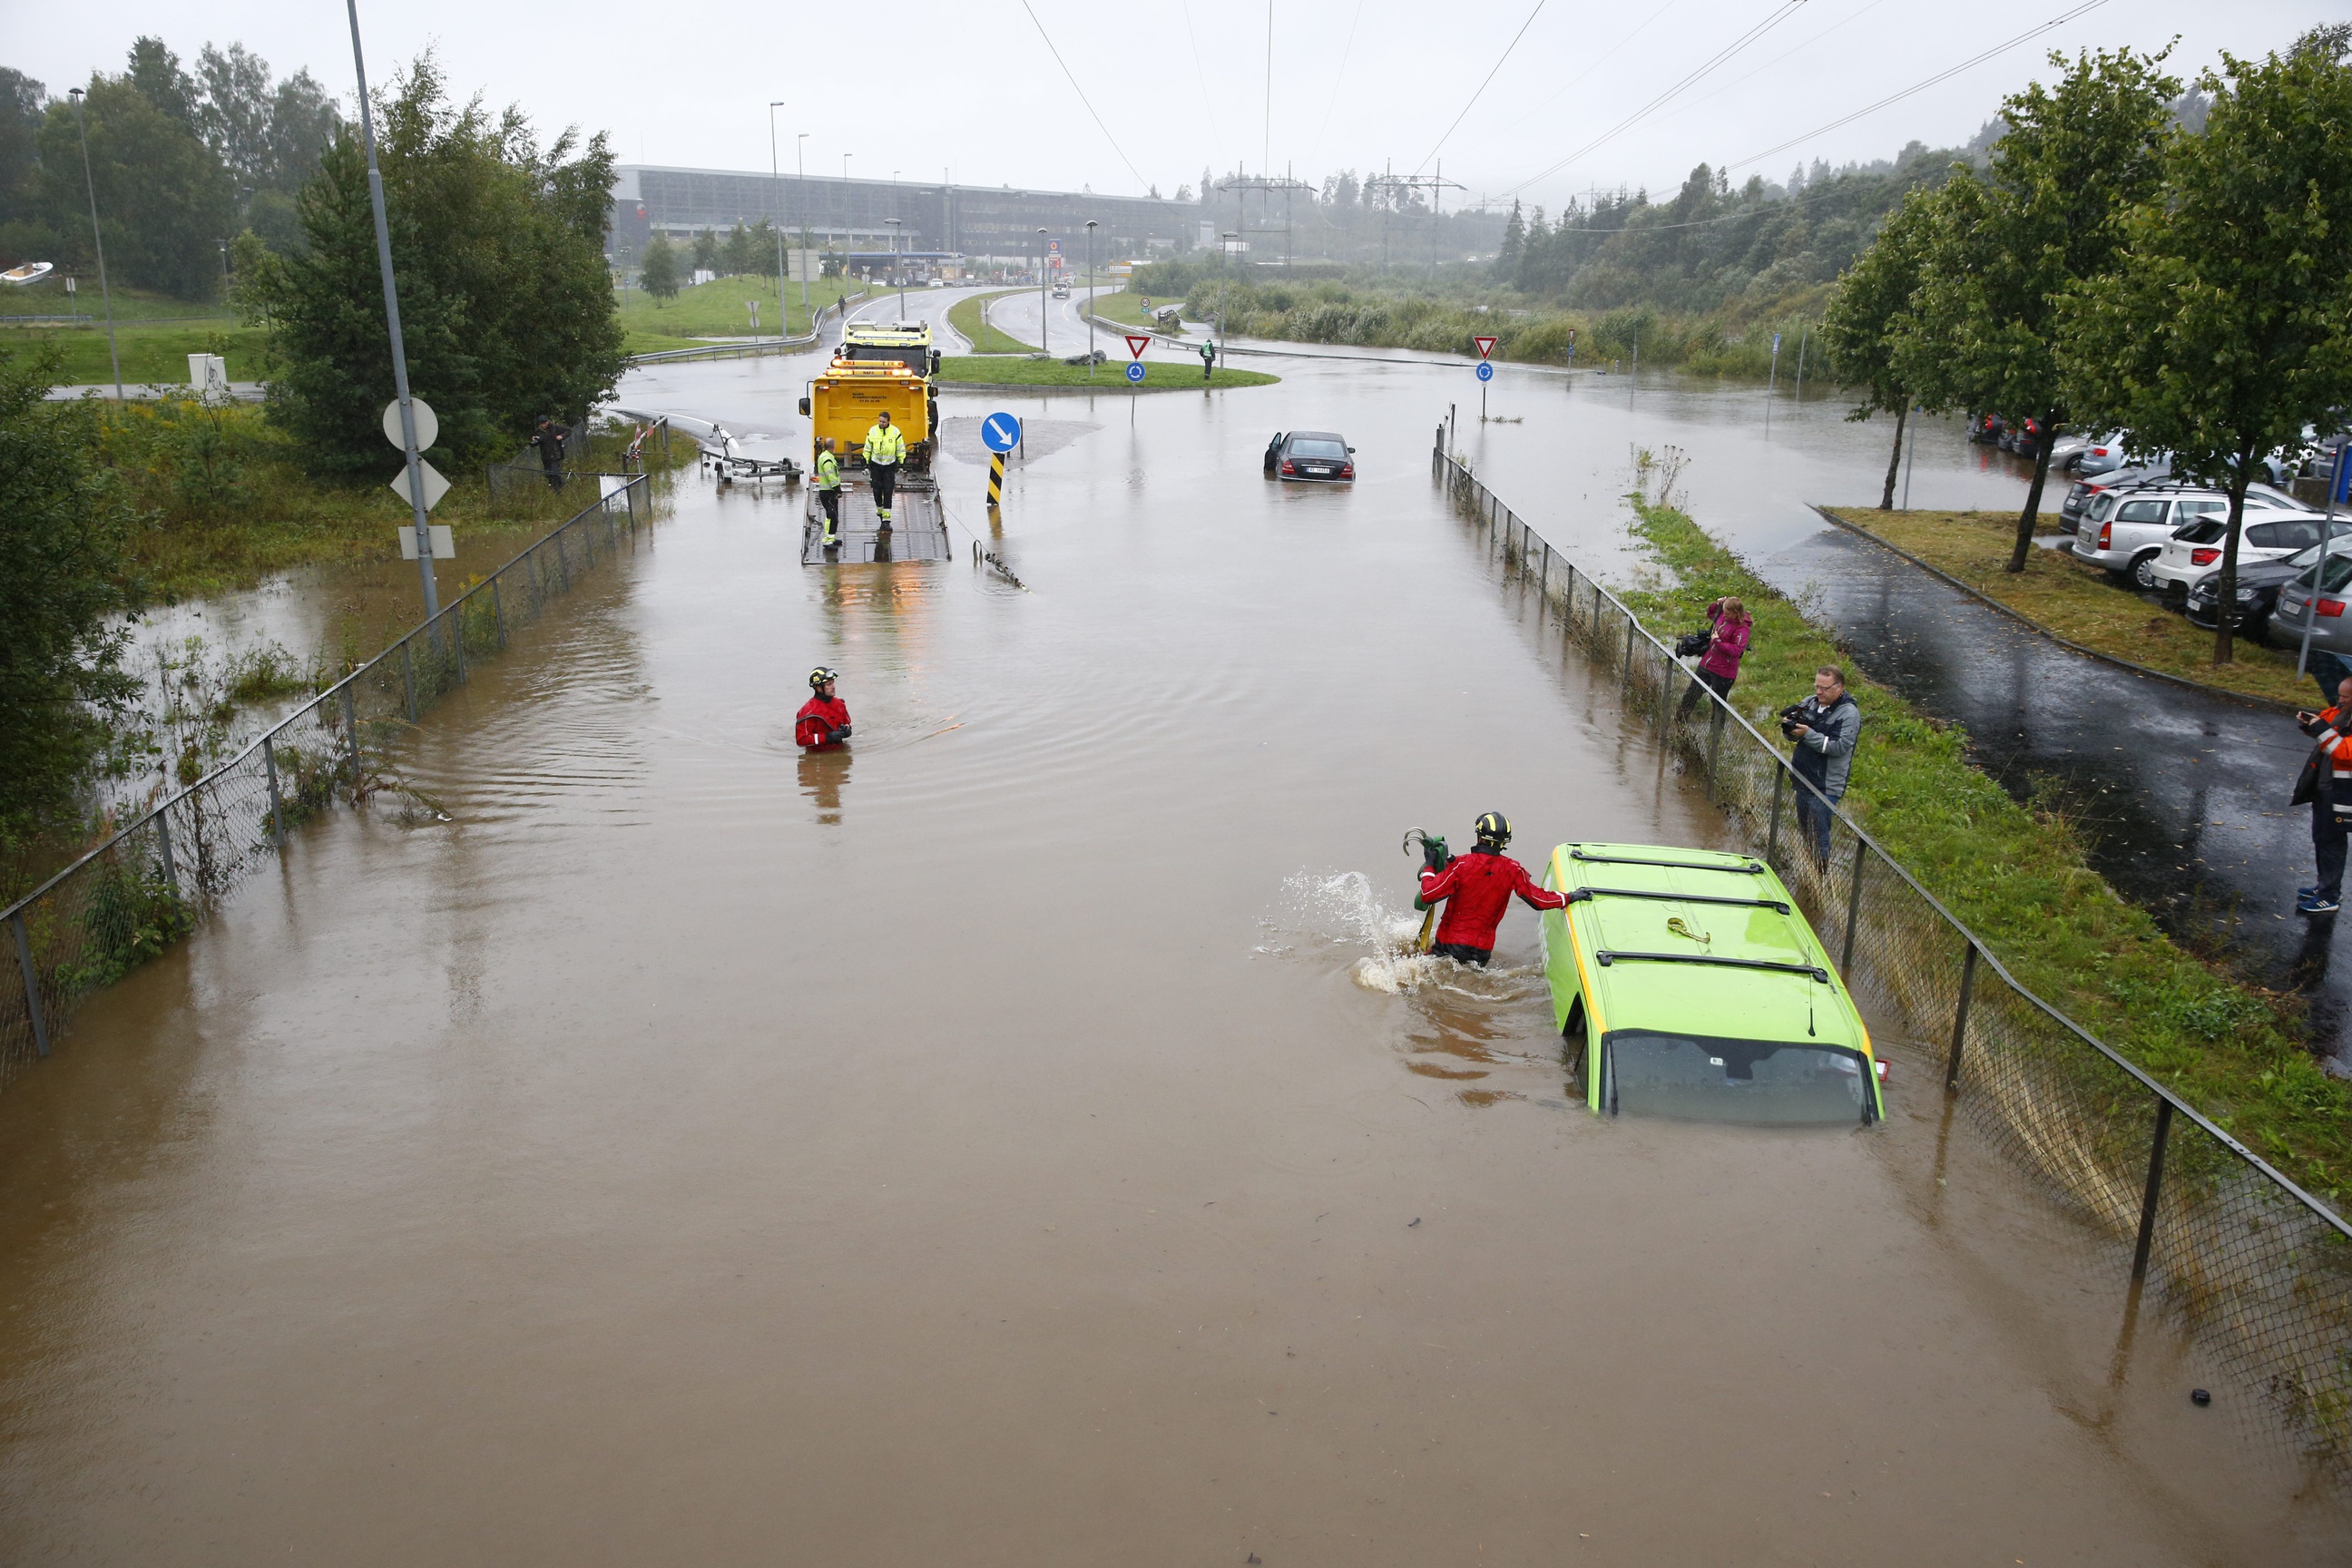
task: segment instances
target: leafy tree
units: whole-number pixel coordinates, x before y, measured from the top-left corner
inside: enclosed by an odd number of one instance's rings
[[[717,275],[720,266],[720,246],[717,235],[708,227],[695,235],[693,245],[693,266],[696,270],[708,270]]]
[[[759,247],[750,229],[740,219],[724,242],[721,270],[730,275],[754,274],[760,270]]]
[[[641,261],[640,281],[646,291],[657,300],[666,300],[674,299],[679,291],[680,283],[676,247],[657,230],[646,246]]]
[[[43,111],[44,85],[12,68],[0,68],[0,226],[38,222],[41,216],[37,204],[38,164],[36,140]]]
[[[114,279],[192,300],[211,297],[220,272],[217,243],[235,229],[233,194],[228,174],[178,111],[180,89],[150,56],[145,74],[175,105],[168,109],[151,100],[136,75],[91,78],[84,110],[89,146],[89,180],[95,187],[110,269]],[[61,100],[49,105],[38,134],[43,204],[67,258],[87,267],[93,260],[79,129],[71,104]]]
[[[1900,357],[1915,392],[1933,404],[2038,417],[2044,434],[2007,569],[2023,572],[2044,487],[2052,438],[2070,415],[2055,347],[2070,289],[2116,266],[2126,244],[2124,215],[2155,194],[2160,172],[2159,150],[2170,131],[2168,106],[2180,84],[2158,71],[2164,55],[2147,56],[2126,50],[2081,54],[2071,67],[2055,53],[2051,62],[2066,69],[2053,90],[2037,83],[2002,101],[2003,132],[1985,175],[1958,170],[1948,184]]]
[[[105,617],[120,604],[118,583],[131,513],[110,472],[96,461],[100,410],[94,404],[45,401],[58,363],[52,348],[35,357],[0,343],[0,845],[71,820],[79,784],[108,737],[102,712],[129,701],[136,684],[118,668],[126,633],[108,630]]]
[[[2300,454],[2307,423],[2332,426],[2352,396],[2352,83],[2338,41],[2319,34],[2285,56],[2252,63],[2229,57],[2199,85],[2212,96],[2202,134],[2175,134],[2165,147],[2162,192],[2130,210],[2116,269],[2073,290],[2063,347],[2072,395],[2099,420],[2128,427],[2135,447],[2173,451],[2175,466],[2228,488],[2230,502],[2218,602],[2233,603],[2245,492],[2258,459],[2280,448]],[[2232,658],[2231,617],[2221,617],[2213,662]]]
[[[1904,369],[1900,351],[1931,238],[1938,220],[1937,192],[1915,189],[1840,282],[1823,316],[1820,330],[1837,377],[1860,396],[1847,417],[1859,422],[1882,410],[1897,414],[1894,442],[1879,509],[1891,510],[1908,414],[1915,403],[1915,390]]]
[[[1515,197],[1494,266],[1496,277],[1507,279],[1515,275],[1525,248],[1528,234],[1519,202]]]
[[[460,460],[488,455],[524,437],[539,413],[580,418],[615,386],[623,363],[621,331],[604,249],[613,158],[601,134],[583,143],[572,131],[541,148],[519,109],[493,118],[478,99],[459,110],[448,104],[442,70],[428,53],[398,78],[379,110],[379,149],[411,384],[440,416],[440,447]],[[394,386],[362,143],[352,127],[339,132],[300,199],[305,251],[289,257],[260,305],[273,321],[273,349],[285,367],[270,384],[270,418],[299,437],[310,462],[321,471],[373,472],[383,466],[379,415]]]
[[[129,55],[128,82],[156,109],[192,131],[197,127],[197,86],[182,67],[179,58],[158,38],[143,36],[136,37]]]

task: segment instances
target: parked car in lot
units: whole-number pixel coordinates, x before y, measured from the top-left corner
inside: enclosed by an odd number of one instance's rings
[[[2040,420],[2030,417],[2010,423],[1998,439],[2000,448],[2030,460],[2038,457],[2042,439],[2042,426]]]
[[[2175,502],[2176,517],[2191,506],[2209,508],[2179,526],[2147,566],[2141,585],[2185,597],[2191,585],[2209,574],[2218,573],[2226,543],[2228,502],[2224,497],[2216,510],[2206,501]],[[2242,530],[2238,559],[2242,569],[2251,563],[2282,559],[2311,548],[2319,543],[2324,520],[2319,514],[2289,516],[2267,513],[2259,521],[2249,515]],[[2333,532],[2337,541],[2352,534],[2352,517],[2337,521]]]
[[[1336,432],[1294,431],[1276,435],[1265,452],[1265,472],[1268,477],[1289,480],[1352,480],[1356,476],[1351,448]]]
[[[2175,530],[2217,510],[2226,515],[2229,500],[2223,492],[2180,481],[2164,481],[2105,491],[2093,498],[2074,531],[2071,552],[2076,559],[2148,589],[2158,585],[2150,572],[2151,565]],[[2260,513],[2277,511],[2306,516],[2300,503],[2268,487],[2251,486],[2246,496],[2247,522],[2258,521]]]
[[[2307,622],[2311,626],[2311,647],[2344,657],[2352,657],[2352,615],[2347,615],[2347,584],[2352,584],[2352,554],[2332,555],[2315,595],[2306,575],[2281,586],[2268,632],[2274,642],[2301,638]],[[2315,598],[2316,614],[2311,614]]]
[[[2007,427],[2007,422],[1999,415],[1970,415],[1969,422],[1968,439],[1973,443],[1998,444]]]
[[[2089,432],[2063,435],[2053,445],[2052,468],[2085,479],[2114,472],[2125,467],[2125,431],[2113,431],[2105,433]]]
[[[2238,634],[2262,641],[2271,626],[2282,588],[2299,578],[2307,580],[2321,553],[2315,546],[2286,557],[2239,565],[2233,623]],[[2218,626],[2219,569],[2210,571],[2190,584],[2183,607],[2190,624],[2210,630]],[[2340,532],[2330,547],[2331,559],[2339,552],[2348,555]]]

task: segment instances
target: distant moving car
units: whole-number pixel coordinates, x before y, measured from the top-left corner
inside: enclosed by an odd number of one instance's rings
[[[1555,847],[1542,881],[1570,897],[1568,907],[1541,916],[1545,967],[1556,1016],[1591,1109],[1709,1121],[1771,1124],[1868,1125],[1885,1117],[1881,1075],[1867,1029],[1817,937],[1770,866],[1746,855],[1654,845],[1569,842]]]
[[[1335,433],[1314,431],[1278,432],[1265,450],[1264,471],[1267,476],[1287,480],[1351,480],[1357,476],[1352,458],[1354,448],[1346,445],[1344,437]]]
[[[935,289],[947,288],[947,281],[944,278],[934,277],[929,280],[927,287]]]
[[[2142,585],[2184,597],[2196,582],[2219,569],[2227,542],[2227,505],[2225,498],[2218,509],[2207,510],[2178,527],[2156,556],[2146,563]],[[2238,559],[2241,569],[2250,563],[2282,559],[2319,544],[2324,519],[2318,514],[2286,516],[2267,512],[2245,517],[2242,525]],[[2333,536],[2338,542],[2352,534],[2352,517],[2336,522]],[[2176,509],[2205,502],[2180,502]],[[2330,549],[2345,550],[2340,542]]]
[[[1070,290],[1067,283],[1055,283],[1051,290],[1052,298],[1058,300],[1066,300],[1070,298]]]
[[[2286,557],[2241,563],[2237,577],[2233,622],[2237,633],[2259,640],[2266,640],[2282,589],[2300,578],[2307,582],[2321,552],[2315,546]],[[2184,605],[2185,616],[2191,624],[2210,630],[2218,626],[2218,605],[2221,573],[2216,568],[2195,581],[2189,588]],[[2340,535],[2330,546],[2329,555],[2352,555]]]

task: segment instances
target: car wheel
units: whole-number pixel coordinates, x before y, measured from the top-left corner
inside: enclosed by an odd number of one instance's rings
[[[2131,580],[2140,590],[2158,591],[2162,586],[2152,572],[2156,555],[2152,552],[2137,557],[2131,569]]]

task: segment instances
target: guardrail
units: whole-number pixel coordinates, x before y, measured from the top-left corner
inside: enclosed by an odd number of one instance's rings
[[[1615,671],[1623,704],[1694,771],[1748,848],[1781,871],[1860,994],[1903,1021],[1958,1110],[2106,1245],[2125,1284],[2128,1323],[2148,1290],[2206,1345],[2238,1384],[2239,1406],[2275,1416],[2260,1426],[2343,1486],[2352,1481],[2352,1226],[2149,1075],[2022,985],[1983,943],[1861,827],[1798,776],[1777,747],[1713,690],[1700,687],[1705,716],[1677,712],[1693,676],[1624,605],[1515,514],[1446,447],[1441,424],[1432,468],[1457,508],[1487,528],[1507,570],[1518,572],[1601,675]],[[1829,826],[1826,854],[1796,813],[1801,794]]]
[[[231,758],[152,807],[0,913],[18,985],[0,984],[0,1084],[51,1051],[79,1004],[185,936],[261,866],[285,850],[290,833],[344,796],[355,804],[385,785],[381,762],[436,699],[467,681],[470,667],[503,650],[515,629],[535,619],[601,557],[635,540],[642,511],[650,520],[649,479],[638,473],[577,513],[382,652],[315,696]]]

